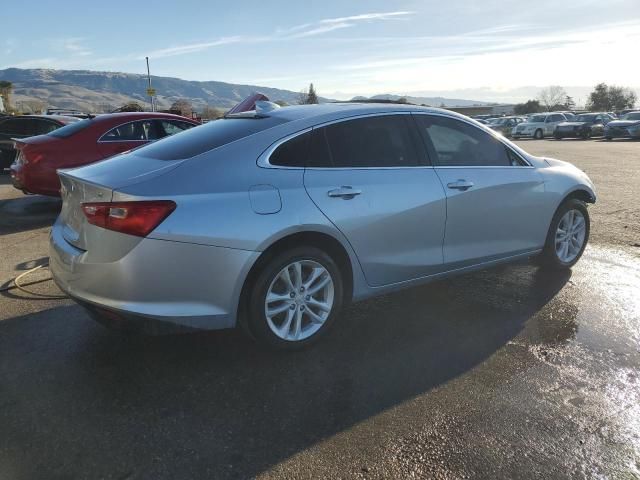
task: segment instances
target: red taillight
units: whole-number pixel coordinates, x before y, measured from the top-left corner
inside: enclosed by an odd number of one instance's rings
[[[83,203],[82,208],[90,224],[104,228],[136,236],[146,236],[174,211],[176,205],[173,201],[155,200],[153,201],[110,202]]]

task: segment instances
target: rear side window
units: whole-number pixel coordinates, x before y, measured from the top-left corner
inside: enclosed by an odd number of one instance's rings
[[[194,125],[187,122],[178,121],[174,120],[158,120],[161,130],[161,136],[168,136],[176,134],[193,127]]]
[[[138,141],[142,141],[155,140],[159,138],[154,120],[143,120],[126,123],[114,128],[109,131],[100,138],[100,142]]]
[[[33,135],[41,135],[49,133],[59,128],[59,125],[51,121],[46,120],[36,119],[35,122],[35,127]]]
[[[269,164],[276,166],[299,167],[305,167],[306,162],[307,160],[308,148],[311,138],[311,131],[297,136],[296,136],[278,146],[269,157]]]
[[[262,118],[229,118],[216,120],[186,131],[178,135],[167,137],[157,142],[145,146],[136,150],[135,155],[164,160],[174,160],[192,157],[248,136],[285,123],[287,120],[276,117],[264,117]]]
[[[461,121],[449,118],[432,116],[416,115],[415,117],[428,149],[437,160],[438,165],[445,166],[517,166],[522,164],[515,154],[510,154],[506,146],[493,136],[478,128]]]
[[[411,131],[411,126],[406,115],[390,115],[386,116],[377,116],[343,121],[320,128],[314,129],[311,153],[309,157],[309,166],[316,167],[351,168],[407,167],[420,165],[420,161]]]

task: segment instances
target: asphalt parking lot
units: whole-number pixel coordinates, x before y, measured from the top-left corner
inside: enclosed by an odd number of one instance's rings
[[[6,176],[0,177],[0,290],[0,366],[0,479],[313,478],[640,478],[640,199],[640,142],[552,141],[519,141],[530,152],[568,160],[585,170],[595,182],[600,200],[590,210],[593,223],[590,246],[571,274],[544,273],[526,262],[462,276],[354,305],[345,313],[339,325],[321,344],[309,351],[287,354],[260,350],[235,330],[160,337],[126,337],[97,325],[69,299],[62,299],[44,269],[27,278],[32,295],[10,287],[15,276],[46,261],[48,229],[59,210],[59,201],[13,191]]]

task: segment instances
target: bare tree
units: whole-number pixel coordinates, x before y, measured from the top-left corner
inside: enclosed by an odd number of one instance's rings
[[[192,117],[193,108],[191,102],[185,99],[177,99],[171,106],[169,110],[179,112],[179,114],[186,117]]]
[[[219,108],[207,106],[202,110],[201,117],[202,119],[213,120],[220,118],[224,116],[224,110]]]
[[[538,96],[538,99],[542,105],[546,108],[547,111],[550,111],[559,105],[564,105],[567,97],[567,93],[563,87],[555,85],[552,85],[541,90]]]

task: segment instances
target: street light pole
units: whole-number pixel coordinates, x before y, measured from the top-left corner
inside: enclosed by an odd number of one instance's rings
[[[151,108],[152,112],[155,112],[155,108],[153,96],[150,92],[151,92],[151,81],[150,76],[149,61],[148,57],[145,57],[146,61],[147,69],[148,85],[148,89],[150,100]]]

